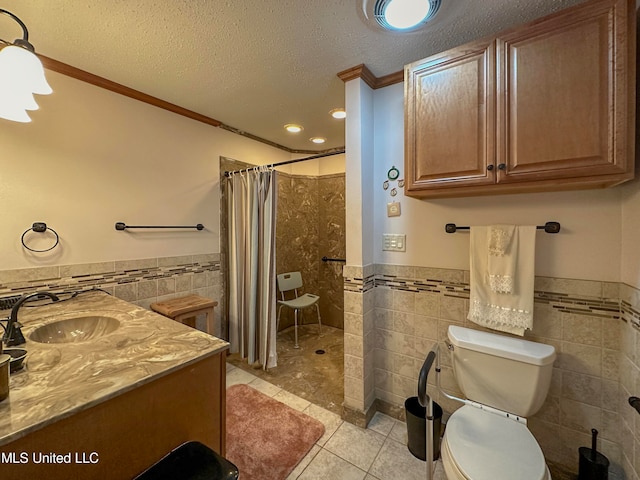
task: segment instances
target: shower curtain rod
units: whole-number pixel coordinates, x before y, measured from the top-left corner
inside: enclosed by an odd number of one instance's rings
[[[251,167],[239,170],[231,171],[225,171],[224,175],[227,177],[237,173],[246,172],[252,170],[257,167],[266,167],[271,168],[277,166],[279,166],[296,163],[309,160],[317,159],[329,156],[346,153],[344,149],[333,152],[320,154],[308,157],[286,161],[266,165]]]

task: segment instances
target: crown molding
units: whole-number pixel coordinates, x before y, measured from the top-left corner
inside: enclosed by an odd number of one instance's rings
[[[403,82],[404,80],[404,71],[395,72],[381,77],[377,77],[367,68],[365,64],[360,64],[338,73],[337,76],[344,82],[346,82],[360,77],[370,88],[377,89]]]

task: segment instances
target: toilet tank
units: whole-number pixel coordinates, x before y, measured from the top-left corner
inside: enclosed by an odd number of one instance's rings
[[[451,354],[454,373],[458,384],[467,399],[524,417],[532,416],[540,409],[547,395],[552,375],[552,368],[556,355],[553,346],[511,337],[451,325],[448,330],[448,337],[453,347]]]

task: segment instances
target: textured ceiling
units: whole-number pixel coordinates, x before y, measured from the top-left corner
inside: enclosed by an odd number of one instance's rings
[[[344,106],[344,85],[336,73],[363,63],[378,77],[399,71],[407,63],[582,2],[578,0],[444,0],[436,17],[424,31],[404,35],[381,32],[366,23],[360,9],[362,0],[1,0],[0,6],[21,18],[29,28],[31,41],[39,53],[220,121],[230,126],[295,150],[321,150],[344,146],[344,121],[333,120],[328,113],[332,108]],[[0,16],[0,38],[11,41],[21,35],[18,26],[5,16]],[[285,132],[282,127],[287,123],[301,123],[306,129],[298,136]],[[324,145],[316,146],[309,141],[310,136],[322,136],[328,139]]]

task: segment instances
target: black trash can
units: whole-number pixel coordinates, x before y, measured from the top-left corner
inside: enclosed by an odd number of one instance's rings
[[[417,458],[426,462],[426,408],[421,406],[417,396],[415,397],[410,397],[405,400],[405,409],[409,451]],[[433,414],[434,418],[433,423],[433,460],[438,459],[440,454],[440,436],[443,410],[437,403],[433,402]]]
[[[231,462],[200,442],[192,441],[183,444],[173,450],[159,461],[133,480],[237,480],[239,476],[238,469]]]

